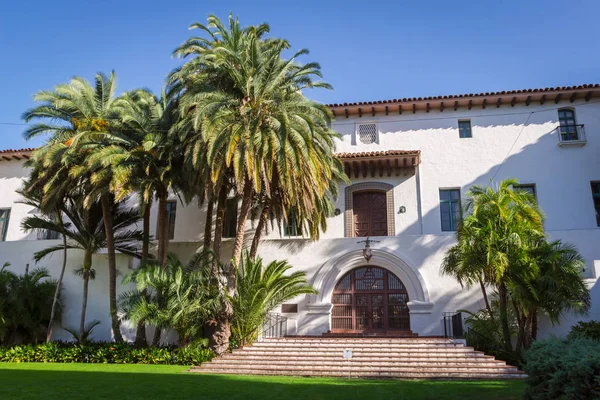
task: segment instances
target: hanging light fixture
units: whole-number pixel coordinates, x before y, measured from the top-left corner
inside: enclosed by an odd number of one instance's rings
[[[358,243],[365,243],[365,246],[363,250],[363,256],[367,262],[367,264],[368,264],[373,255],[370,245],[372,243],[378,242],[379,241],[371,240],[368,236],[366,240],[357,242]]]

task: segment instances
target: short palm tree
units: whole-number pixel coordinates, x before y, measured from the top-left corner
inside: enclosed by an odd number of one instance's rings
[[[212,264],[208,253],[197,253],[185,267],[175,255],[169,254],[166,265],[162,266],[155,261],[150,261],[131,274],[124,278],[123,284],[135,283],[136,289],[122,294],[119,301],[121,308],[130,320],[136,323],[142,319],[154,325],[157,330],[173,329],[178,335],[180,345],[186,346],[201,336],[203,324],[208,319],[212,318],[217,310],[221,308],[222,298],[218,290],[218,286],[214,283],[211,272]],[[160,344],[156,341],[153,345]]]
[[[511,338],[507,310],[509,297],[508,286],[510,279],[528,268],[527,245],[543,238],[543,216],[533,196],[525,191],[512,190],[519,182],[514,179],[506,179],[500,183],[496,191],[491,187],[473,186],[467,194],[467,204],[465,208],[467,215],[461,223],[456,233],[457,243],[447,254],[441,269],[442,273],[454,276],[461,282],[469,285],[480,282],[488,310],[492,315],[485,291],[485,284],[493,284],[498,292],[499,315],[503,341],[507,350],[512,351]]]
[[[79,271],[83,279],[83,290],[82,305],[79,331],[82,338],[85,330],[85,320],[87,305],[89,280],[95,276],[92,256],[107,246],[106,231],[104,227],[104,216],[100,202],[95,202],[87,210],[83,205],[81,199],[68,198],[61,208],[61,211],[69,223],[58,222],[49,216],[39,215],[27,217],[22,223],[22,228],[27,231],[49,231],[64,234],[67,239],[66,248],[71,249],[78,249],[84,252],[83,264]],[[115,247],[119,252],[139,258],[138,244],[142,237],[142,232],[134,228],[140,218],[138,210],[126,208],[124,201],[113,205],[111,215],[114,225],[114,239]],[[57,251],[64,251],[65,244],[61,243],[34,253],[34,258],[37,262]],[[30,205],[36,205],[33,201]]]
[[[234,310],[234,318],[232,324],[232,332],[242,345],[250,343],[256,338],[268,313],[282,303],[304,294],[314,294],[318,292],[308,284],[305,272],[299,271],[287,275],[288,271],[293,267],[285,261],[273,261],[265,266],[260,256],[254,259],[246,252],[238,270],[238,275],[236,293],[234,297],[230,299]]]

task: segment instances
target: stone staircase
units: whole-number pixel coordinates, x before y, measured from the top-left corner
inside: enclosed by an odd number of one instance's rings
[[[251,346],[239,349],[196,367],[191,368],[192,372],[216,374],[313,376],[377,378],[433,379],[520,379],[527,376],[516,368],[454,340],[441,338],[376,338],[286,337],[288,338],[266,339]],[[345,349],[352,349],[352,359],[344,360],[343,355]]]

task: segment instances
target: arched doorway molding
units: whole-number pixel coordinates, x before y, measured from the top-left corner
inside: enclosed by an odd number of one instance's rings
[[[346,273],[353,269],[366,264],[361,250],[339,253],[333,257],[319,268],[311,280],[311,285],[320,292],[316,295],[308,295],[308,314],[330,314],[332,306],[330,302],[336,284]],[[373,249],[373,256],[368,264],[381,267],[393,273],[403,282],[410,299],[408,305],[411,314],[429,314],[433,305],[430,301],[430,297],[424,280],[420,273],[409,265],[389,248]]]

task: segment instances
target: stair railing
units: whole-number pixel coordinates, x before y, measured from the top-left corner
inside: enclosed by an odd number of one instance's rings
[[[464,338],[465,334],[462,316],[462,312],[443,312],[444,337],[453,339],[460,338]]]
[[[287,322],[288,318],[278,313],[268,313],[263,323],[262,328],[262,332],[259,334],[258,341],[268,338],[278,338],[287,336]]]

